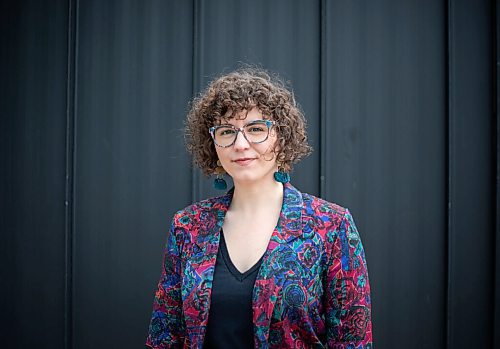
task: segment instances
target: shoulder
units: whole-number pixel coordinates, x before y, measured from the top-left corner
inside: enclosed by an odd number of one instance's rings
[[[301,193],[304,205],[304,214],[310,216],[321,217],[325,219],[337,219],[343,217],[350,212],[347,208],[335,203],[331,202],[307,193]]]
[[[331,202],[307,193],[302,193],[302,197],[304,206],[303,213],[303,221],[305,226],[309,226],[327,242],[333,243],[337,239],[347,235],[349,231],[355,229],[354,221],[348,208],[342,206],[336,203]]]
[[[216,213],[225,207],[225,202],[227,198],[227,194],[222,196],[214,197],[202,200],[191,204],[176,212],[173,218],[173,223],[177,226],[186,226],[193,222],[197,222],[206,218],[207,215],[211,213]]]
[[[227,209],[230,199],[229,194],[224,194],[226,195],[206,199],[191,204],[176,212],[173,217],[171,227],[171,234],[173,234],[177,240],[187,242],[192,240],[201,231],[210,231],[217,224],[220,217]]]

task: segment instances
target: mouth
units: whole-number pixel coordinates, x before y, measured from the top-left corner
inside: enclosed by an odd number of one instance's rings
[[[255,158],[240,158],[232,161],[240,165],[246,165],[250,164],[254,159],[255,161]]]

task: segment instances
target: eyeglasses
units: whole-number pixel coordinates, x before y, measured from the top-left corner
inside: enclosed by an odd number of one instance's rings
[[[238,134],[240,131],[249,143],[262,143],[268,139],[270,129],[276,122],[269,120],[254,120],[244,125],[243,127],[239,128],[229,124],[214,126],[209,129],[209,131],[216,145],[220,147],[227,147],[232,146],[235,142]]]

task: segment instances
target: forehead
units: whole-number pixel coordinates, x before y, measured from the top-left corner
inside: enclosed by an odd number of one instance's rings
[[[234,112],[229,110],[224,116],[218,123],[243,124],[251,121],[258,120],[269,119],[268,117],[264,116],[260,110],[256,106],[250,110],[245,109],[238,111]]]

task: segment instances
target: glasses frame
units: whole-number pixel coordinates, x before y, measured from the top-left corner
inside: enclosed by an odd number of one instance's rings
[[[233,146],[236,141],[239,132],[241,132],[248,143],[255,144],[263,143],[268,139],[270,132],[271,127],[277,123],[271,120],[254,120],[247,123],[240,128],[235,127],[234,125],[228,124],[213,126],[209,128],[209,132],[213,140],[215,145],[223,148],[227,148]],[[262,121],[267,127],[268,132],[264,140],[256,142],[249,140],[244,132],[244,128],[253,123],[261,123]],[[215,131],[221,127],[229,127],[235,130],[236,133],[233,141],[229,144],[225,146],[219,145],[215,139]]]

